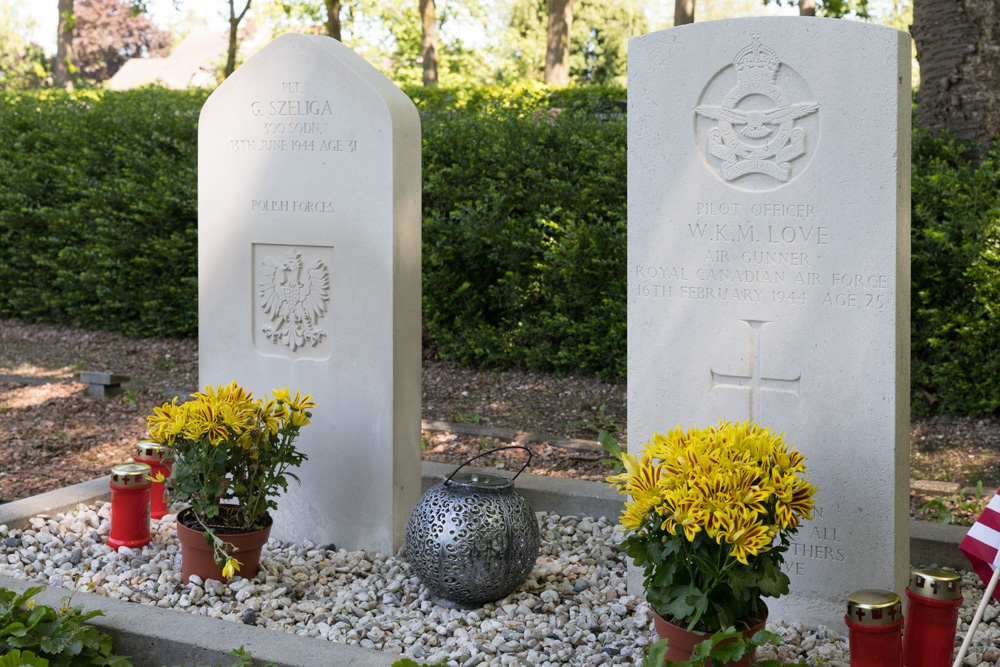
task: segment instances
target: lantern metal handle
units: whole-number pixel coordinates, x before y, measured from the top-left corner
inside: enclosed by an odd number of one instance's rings
[[[476,459],[501,451],[513,449],[521,449],[528,453],[528,460],[511,480],[511,482],[515,481],[518,476],[530,465],[532,454],[529,448],[523,446],[511,445],[490,450],[473,457],[462,464],[451,473],[445,480],[446,483],[451,481],[452,477],[461,469]]]

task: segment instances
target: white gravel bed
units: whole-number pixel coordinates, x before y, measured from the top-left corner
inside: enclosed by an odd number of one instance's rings
[[[0,524],[0,574],[71,589],[85,587],[101,595],[376,649],[428,663],[446,661],[450,665],[592,665],[635,664],[656,637],[648,603],[626,594],[626,557],[620,548],[620,534],[609,520],[538,513],[543,539],[537,565],[521,589],[502,600],[475,610],[446,609],[431,602],[429,594],[403,558],[362,551],[331,550],[306,542],[295,544],[270,540],[263,550],[260,573],[252,580],[235,577],[227,583],[193,577],[189,585],[181,584],[181,557],[172,514],[152,522],[153,542],[139,550],[124,548],[117,553],[105,544],[110,530],[110,502],[53,516],[40,515],[23,531]],[[784,638],[781,646],[758,649],[758,659],[801,660],[812,666],[849,667],[847,638],[826,628],[772,621],[766,627]],[[992,665],[1000,658],[1000,631],[995,604],[990,607],[964,664],[972,667]],[[984,589],[974,574],[963,573],[965,602],[960,613],[960,642]]]

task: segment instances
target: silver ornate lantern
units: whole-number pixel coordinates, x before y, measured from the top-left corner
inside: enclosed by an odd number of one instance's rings
[[[525,447],[513,446],[491,450],[466,461],[447,478],[424,493],[410,516],[405,537],[406,557],[437,603],[448,607],[474,607],[503,598],[519,587],[533,570],[539,550],[540,534],[535,513],[521,494],[514,490],[514,481],[531,461],[531,452]],[[497,474],[474,472],[458,473],[464,466],[481,457],[508,449],[522,449],[528,452],[529,459],[512,480]]]

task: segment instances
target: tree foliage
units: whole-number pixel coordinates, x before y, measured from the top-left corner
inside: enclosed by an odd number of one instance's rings
[[[0,88],[10,90],[38,87],[43,84],[49,75],[49,60],[40,46],[26,41],[25,35],[35,22],[24,13],[23,0],[0,0]]]
[[[340,40],[400,84],[422,82],[424,78],[422,21],[419,1],[401,3],[396,0],[345,0],[339,3]],[[448,29],[453,24],[479,25],[485,31],[486,11],[481,0],[436,0],[435,5],[435,24],[437,31],[438,76],[441,84],[450,86],[486,82],[492,77],[493,71],[483,50],[469,47],[461,37]],[[306,0],[298,2],[286,2],[282,0],[261,0],[254,3],[254,18],[277,33],[290,32],[329,32],[329,0]]]
[[[113,76],[129,58],[153,55],[165,55],[169,50],[170,34],[155,25],[147,14],[141,13],[140,9],[127,0],[76,0],[74,6],[75,22],[73,46],[78,66],[84,79],[94,82],[101,82]]]
[[[869,0],[815,0],[816,15],[837,18],[841,18],[851,15],[864,19],[869,19]],[[763,0],[764,4],[774,4],[780,6],[800,6],[800,0]]]
[[[570,78],[573,83],[590,83],[602,85],[621,85],[625,82],[627,40],[649,30],[646,18],[635,0],[578,0],[575,5],[570,47]],[[499,71],[499,79],[506,80],[525,78],[542,79],[544,69],[547,20],[546,0],[514,0],[509,6],[507,18],[508,31],[503,43],[506,47]]]

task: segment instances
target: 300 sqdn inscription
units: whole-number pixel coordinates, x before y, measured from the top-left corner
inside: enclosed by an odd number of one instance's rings
[[[260,136],[230,139],[230,151],[240,153],[309,152],[340,153],[356,153],[359,149],[358,140],[337,127],[335,109],[332,100],[308,96],[306,83],[299,81],[286,81],[281,83],[280,90],[282,97],[268,100],[253,100],[249,102],[249,113],[251,117],[261,119]]]

